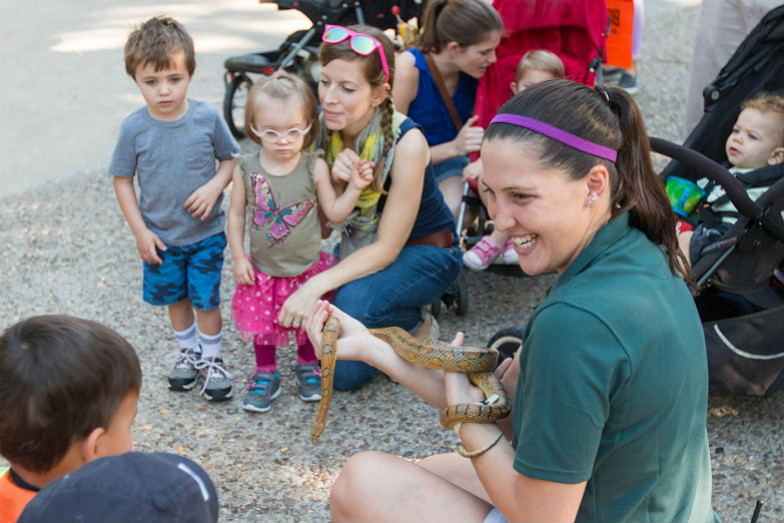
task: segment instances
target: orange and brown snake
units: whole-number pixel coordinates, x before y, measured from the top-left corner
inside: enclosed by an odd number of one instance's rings
[[[440,413],[440,422],[445,428],[451,429],[457,422],[492,423],[508,415],[510,411],[510,404],[504,387],[498,378],[493,375],[497,354],[492,350],[468,347],[454,346],[433,339],[418,340],[403,329],[396,327],[370,329],[371,334],[389,343],[398,354],[406,360],[425,367],[450,371],[459,371],[466,372],[470,380],[485,393],[486,400],[480,403],[450,405]],[[311,441],[316,442],[324,430],[333,391],[333,382],[339,332],[339,322],[335,317],[328,317],[322,332],[321,362],[322,374],[322,396],[317,415],[312,425]]]

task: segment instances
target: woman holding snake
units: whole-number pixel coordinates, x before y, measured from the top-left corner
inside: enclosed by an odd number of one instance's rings
[[[321,76],[318,90],[321,107],[320,130],[315,146],[324,149],[334,180],[348,182],[353,171],[372,165],[375,179],[361,194],[356,208],[345,222],[334,225],[341,230],[340,263],[311,278],[286,300],[279,315],[279,324],[297,327],[311,314],[314,304],[326,292],[335,289],[334,303],[369,327],[397,326],[412,332],[422,321],[422,307],[439,298],[458,276],[462,265],[460,249],[454,245],[454,221],[433,178],[427,142],[414,122],[396,111],[390,95],[394,76],[394,47],[382,31],[368,26],[326,26],[320,50]],[[335,371],[335,389],[354,390],[372,378],[376,369],[360,361],[340,361]]]
[[[683,280],[689,271],[675,239],[674,219],[661,184],[653,171],[644,123],[634,100],[620,89],[593,89],[565,80],[552,80],[530,87],[504,105],[487,130],[482,147],[484,170],[479,181],[496,226],[513,238],[520,265],[527,274],[560,273],[550,293],[532,313],[521,348],[501,378],[513,400],[512,416],[495,423],[464,422],[455,429],[461,441],[460,453],[431,456],[416,463],[379,452],[361,452],[348,460],[332,488],[329,508],[335,521],[713,521],[710,460],[705,422],[707,406],[707,365],[702,329],[693,300]],[[337,358],[362,360],[379,368],[437,407],[482,401],[485,396],[460,373],[434,371],[403,361],[390,345],[369,335],[362,325],[334,307],[320,301],[308,323],[308,333],[315,346],[320,348],[321,330],[329,314],[340,320]]]

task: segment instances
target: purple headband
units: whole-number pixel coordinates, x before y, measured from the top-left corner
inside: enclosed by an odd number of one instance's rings
[[[535,119],[514,114],[502,113],[495,116],[490,123],[505,123],[529,129],[566,145],[572,148],[591,155],[613,162],[617,160],[617,151],[582,138],[561,129]]]

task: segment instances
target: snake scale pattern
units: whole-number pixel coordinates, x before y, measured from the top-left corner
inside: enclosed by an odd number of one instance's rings
[[[395,327],[377,329],[370,329],[371,334],[389,343],[400,356],[406,360],[425,367],[450,371],[465,371],[469,379],[485,393],[486,400],[480,403],[450,405],[440,413],[440,423],[449,430],[458,422],[491,423],[509,415],[510,405],[504,386],[493,374],[497,357],[495,352],[485,349],[456,346],[430,339],[420,341],[401,328]],[[322,332],[321,366],[322,370],[322,396],[316,418],[312,424],[311,441],[316,442],[324,430],[333,391],[333,382],[339,332],[339,322],[335,317],[329,317]]]

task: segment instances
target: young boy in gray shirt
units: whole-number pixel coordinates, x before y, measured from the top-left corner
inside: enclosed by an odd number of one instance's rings
[[[200,382],[202,392],[208,400],[225,400],[231,398],[231,379],[220,356],[222,329],[219,288],[226,239],[224,213],[221,206],[223,191],[231,179],[235,161],[231,156],[240,150],[216,108],[186,96],[195,68],[193,41],[180,23],[168,17],[153,17],[130,34],[125,46],[125,70],[138,86],[146,104],[124,120],[109,168],[120,207],[136,239],[136,245],[144,267],[143,299],[150,304],[167,306],[172,326],[180,346],[179,356],[168,378],[170,390],[189,390]],[[136,174],[141,195],[137,202],[133,179]],[[194,308],[198,324],[194,320]]]

